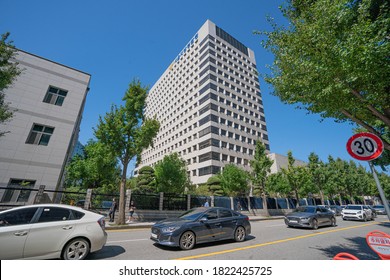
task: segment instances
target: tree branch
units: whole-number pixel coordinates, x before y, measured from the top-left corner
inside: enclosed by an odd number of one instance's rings
[[[374,107],[370,104],[367,104],[367,107],[370,112],[381,120],[389,127],[390,127],[390,119],[385,115],[379,111]],[[363,97],[357,90],[353,89],[351,89],[351,93],[360,100],[364,103],[366,103],[366,101]]]
[[[390,143],[385,140],[373,127],[367,124],[363,121],[355,117],[347,111],[344,109],[342,109],[341,112],[343,114],[351,120],[363,127],[369,132],[370,132],[378,136],[382,140],[385,149],[390,151]]]

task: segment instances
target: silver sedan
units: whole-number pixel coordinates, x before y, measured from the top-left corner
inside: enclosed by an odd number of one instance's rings
[[[76,207],[66,205],[50,204],[22,206],[0,212],[0,259],[52,259],[56,258],[69,259],[85,259],[90,252],[98,251],[105,245],[107,238],[107,234],[105,228],[104,216]]]

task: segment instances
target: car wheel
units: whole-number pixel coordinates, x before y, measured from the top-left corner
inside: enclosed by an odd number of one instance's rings
[[[366,222],[367,220],[367,216],[365,215],[363,215],[363,221]]]
[[[184,232],[180,238],[179,243],[180,248],[183,250],[188,250],[192,249],[195,245],[195,235],[193,232],[189,231],[185,232]]]
[[[244,227],[240,226],[236,228],[234,235],[234,240],[238,242],[241,242],[245,240],[246,236],[246,232]]]
[[[336,220],[333,216],[331,219],[331,226],[334,227],[336,226]]]
[[[67,243],[64,248],[62,254],[62,259],[67,260],[82,260],[86,258],[90,251],[90,247],[89,243],[86,239],[82,238],[76,238]]]
[[[318,228],[318,221],[315,219],[312,220],[312,224],[311,224],[313,229],[317,230]]]

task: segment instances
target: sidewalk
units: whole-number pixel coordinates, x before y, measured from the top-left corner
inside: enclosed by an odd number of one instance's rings
[[[130,229],[145,229],[150,228],[157,222],[144,222],[134,221],[134,222],[123,225],[118,225],[115,223],[111,223],[106,220],[106,229],[107,231],[111,230]],[[267,220],[278,219],[282,219],[285,217],[283,216],[273,216],[253,215],[246,215],[249,217],[249,221],[251,222]]]

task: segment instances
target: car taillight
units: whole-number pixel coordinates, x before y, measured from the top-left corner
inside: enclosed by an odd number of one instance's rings
[[[103,217],[101,218],[97,221],[100,226],[104,231],[105,229],[105,220]]]

